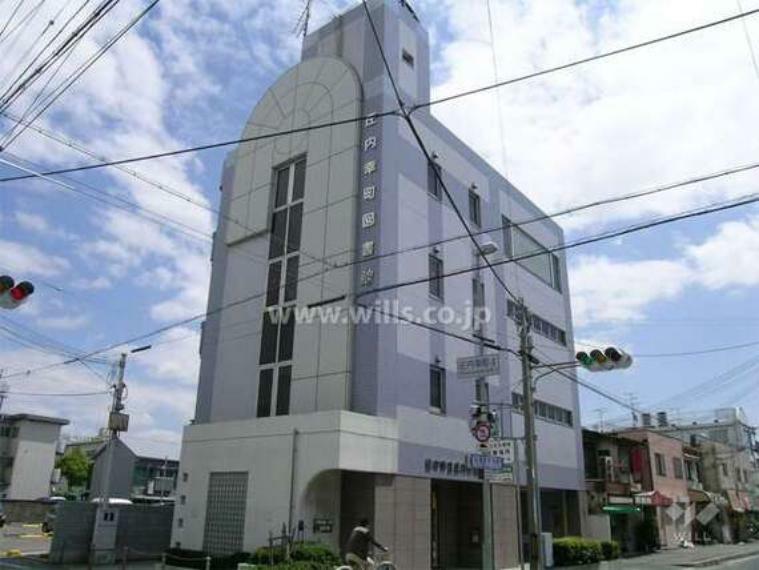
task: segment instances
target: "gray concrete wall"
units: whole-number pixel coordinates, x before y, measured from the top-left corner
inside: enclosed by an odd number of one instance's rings
[[[13,499],[32,500],[49,495],[52,475],[55,463],[57,443],[61,428],[61,424],[25,420],[21,420],[16,424],[19,429],[18,435],[12,442],[12,455],[14,460],[10,487],[7,493],[7,498]]]
[[[48,511],[56,505],[48,502],[40,501],[20,500],[6,499],[2,501],[2,509],[7,518],[7,522],[13,523],[14,522],[35,524],[43,522]]]
[[[174,506],[168,505],[154,506],[150,505],[120,505],[116,542],[117,560],[125,553],[130,560],[159,558],[161,553],[170,546],[171,525]],[[52,564],[86,563],[89,556],[97,505],[85,502],[65,502],[58,505],[57,515],[49,559]]]

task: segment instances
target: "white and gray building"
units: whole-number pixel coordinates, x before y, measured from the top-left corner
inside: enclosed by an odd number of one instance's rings
[[[70,422],[65,419],[23,413],[0,416],[0,499],[33,500],[49,496],[52,484],[57,477],[55,465],[61,429]]]
[[[490,256],[503,280],[532,308],[536,354],[544,361],[562,362],[573,359],[572,325],[564,255],[544,250],[563,243],[562,229],[548,218],[519,228],[507,226],[544,215],[532,202],[425,109],[414,112],[414,122],[436,162],[429,164],[403,121],[396,116],[378,117],[244,143],[227,157],[221,178],[221,217],[214,244],[208,318],[203,327],[196,419],[184,431],[173,533],[173,545],[222,553],[257,548],[284,525],[338,548],[361,516],[370,518],[378,540],[388,545],[399,568],[481,567],[482,516],[481,474],[467,466],[465,457],[477,449],[469,429],[470,406],[475,396],[473,381],[456,378],[456,358],[479,353],[479,346],[426,328],[398,323],[288,319],[269,316],[321,304],[323,309],[346,311],[381,302],[381,312],[406,311],[417,318],[426,312],[466,322],[472,304],[487,306],[493,318],[478,332],[504,347],[517,348],[514,307],[467,238],[443,241],[464,231],[431,170],[436,167],[479,240],[496,242],[499,251]],[[398,107],[362,5],[358,6],[305,37],[301,62],[280,77],[256,105],[241,135],[246,138],[380,113]],[[548,376],[538,384],[536,411],[544,529],[557,535],[580,534],[584,482],[577,386],[562,377]],[[430,99],[430,58],[427,32],[406,1],[372,0],[368,3],[393,74],[407,105]],[[489,378],[489,400],[503,403],[501,421],[506,435],[522,435],[520,361],[502,352],[500,376]],[[499,569],[517,565],[517,496],[513,485],[494,486],[495,555]],[[455,269],[473,269],[465,274],[382,290],[402,281],[423,280]],[[473,338],[459,323],[429,323],[434,327]],[[520,262],[506,262],[526,252],[538,254]]]

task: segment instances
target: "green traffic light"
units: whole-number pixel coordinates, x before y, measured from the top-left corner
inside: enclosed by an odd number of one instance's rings
[[[576,359],[583,365],[587,367],[587,366],[591,366],[594,362],[593,358],[585,352],[578,352],[576,355]]]

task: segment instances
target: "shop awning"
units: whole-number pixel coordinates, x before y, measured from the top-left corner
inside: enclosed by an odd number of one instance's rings
[[[650,491],[639,493],[634,495],[636,505],[647,506],[667,507],[673,505],[673,499],[657,491]]]
[[[610,514],[623,514],[638,513],[641,511],[640,507],[636,507],[632,505],[607,505],[602,508],[603,511]]]
[[[706,503],[710,502],[719,507],[723,507],[728,506],[728,501],[722,496],[720,494],[702,490],[694,489],[689,489],[688,493],[690,501],[696,503]]]

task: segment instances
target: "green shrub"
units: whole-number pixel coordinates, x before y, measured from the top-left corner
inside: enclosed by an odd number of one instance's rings
[[[331,549],[322,543],[314,542],[307,542],[294,545],[291,551],[291,562],[296,563],[305,562],[317,564],[313,570],[318,570],[323,566],[333,568],[340,565],[340,559]],[[267,546],[258,548],[249,558],[249,561],[254,564],[263,565],[268,565],[272,559],[275,565],[284,563],[284,550],[280,547],[276,547],[271,549]],[[300,570],[311,570],[311,566],[306,565],[304,566],[292,566]]]
[[[264,566],[261,570],[334,570],[335,564],[322,563],[313,561],[302,561],[295,561],[288,563],[279,564],[272,567],[268,566]]]
[[[556,566],[564,566],[589,564],[598,562],[602,560],[603,553],[600,541],[586,539],[579,537],[563,537],[554,540],[553,545],[554,562]]]
[[[610,540],[612,541],[602,541],[601,544],[603,556],[603,560],[611,560],[619,558],[621,554],[621,549],[619,543],[616,541]]]
[[[294,561],[308,561],[335,566],[340,564],[340,558],[326,545],[316,542],[306,542],[306,543],[295,545],[291,552],[291,559]]]

